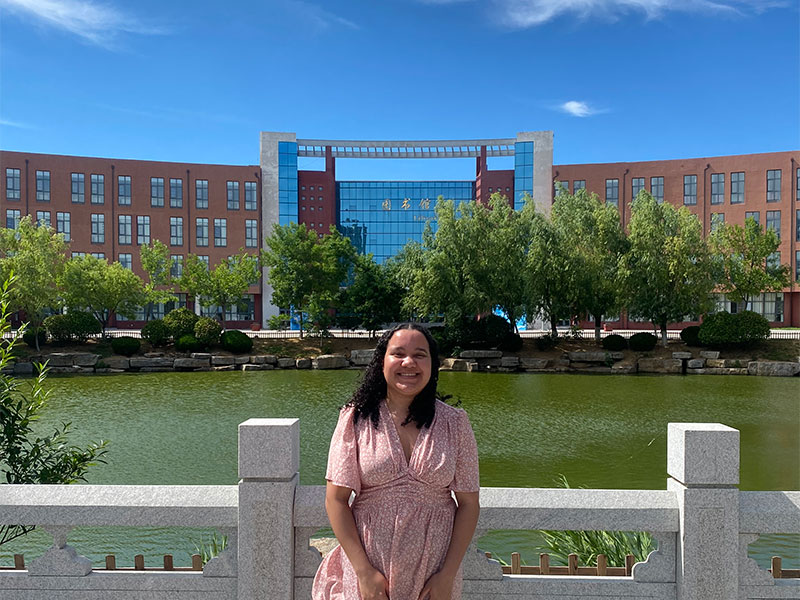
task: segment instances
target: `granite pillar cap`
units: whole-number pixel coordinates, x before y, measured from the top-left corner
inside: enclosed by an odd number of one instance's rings
[[[667,435],[667,471],[671,477],[686,485],[734,486],[739,484],[739,430],[717,423],[669,423]]]
[[[299,470],[299,418],[271,418],[269,419],[249,419],[239,425],[238,468],[240,478],[253,478],[275,480],[290,480]]]

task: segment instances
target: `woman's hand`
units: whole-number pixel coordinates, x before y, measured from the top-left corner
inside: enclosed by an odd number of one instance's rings
[[[420,593],[419,600],[451,600],[454,581],[454,576],[448,574],[442,571],[439,571],[431,576]]]
[[[363,600],[388,600],[388,582],[383,574],[374,568],[364,574],[358,574],[358,581],[361,598]]]

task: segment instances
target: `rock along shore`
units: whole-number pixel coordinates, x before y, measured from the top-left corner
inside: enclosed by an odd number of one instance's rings
[[[742,361],[738,359],[722,359],[718,351],[680,352],[672,352],[672,358],[658,358],[642,357],[625,360],[622,352],[598,351],[564,352],[560,358],[536,358],[505,355],[500,350],[465,350],[456,358],[442,359],[440,371],[451,371],[503,373],[519,372],[552,373],[625,374],[645,373],[703,375],[750,375],[791,377],[800,375],[800,362],[778,361]],[[51,374],[76,374],[187,371],[257,371],[281,369],[314,369],[318,370],[364,368],[372,358],[373,350],[353,350],[346,354],[325,354],[310,358],[292,358],[266,354],[240,355],[205,353],[193,353],[181,356],[168,356],[160,352],[147,353],[141,356],[126,357],[117,355],[107,357],[85,352],[59,352],[30,357],[7,366],[3,373],[29,376],[36,372],[37,365],[47,363]]]

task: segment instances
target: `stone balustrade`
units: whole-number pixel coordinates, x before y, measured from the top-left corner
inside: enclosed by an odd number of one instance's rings
[[[482,488],[481,514],[475,538],[464,560],[464,600],[515,600],[519,598],[573,600],[619,599],[704,600],[800,598],[800,579],[774,579],[747,557],[747,547],[763,533],[800,533],[800,491],[739,492],[739,431],[719,424],[673,423],[668,426],[667,490],[619,490]],[[295,419],[252,419],[239,426],[239,486],[66,486],[0,485],[0,524],[37,525],[53,536],[53,546],[24,570],[0,570],[0,598],[14,600],[85,600],[306,599],[321,556],[309,543],[309,538],[328,523],[324,507],[324,486],[299,486],[299,421]],[[480,551],[474,541],[490,529],[563,529],[650,531],[659,545],[646,561],[635,565],[631,577],[606,576],[504,575],[499,564]],[[68,544],[69,531],[75,526],[210,527],[229,537],[228,548],[199,571],[111,571],[95,569]]]

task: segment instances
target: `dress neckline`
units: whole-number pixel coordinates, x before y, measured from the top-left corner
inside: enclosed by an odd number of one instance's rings
[[[380,410],[384,413],[383,416],[386,420],[386,427],[391,430],[390,435],[394,442],[396,451],[398,451],[404,468],[410,469],[412,463],[417,450],[420,444],[422,436],[426,434],[426,430],[430,430],[433,424],[429,427],[424,427],[419,430],[408,458],[406,457],[405,453],[397,426],[388,408],[385,398],[381,403]]]

